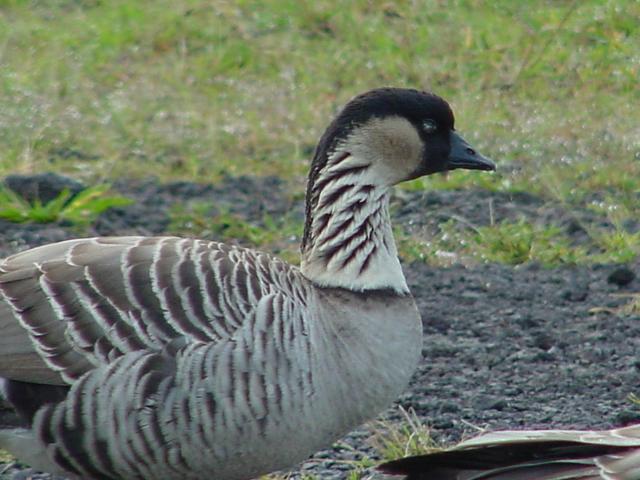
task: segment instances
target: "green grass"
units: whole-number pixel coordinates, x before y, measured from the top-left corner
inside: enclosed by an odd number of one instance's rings
[[[559,227],[546,225],[537,225],[523,218],[514,222],[506,221],[487,226],[477,227],[470,225],[461,225],[452,220],[442,225],[440,234],[430,240],[424,240],[417,234],[408,233],[400,229],[396,230],[400,256],[406,261],[422,261],[439,265],[446,265],[460,262],[465,263],[494,262],[516,265],[534,261],[547,267],[585,263],[623,263],[631,261],[640,255],[640,232],[630,233],[620,229],[611,230],[593,229],[587,232],[589,240],[584,244],[575,245],[571,240]]]
[[[640,89],[636,88],[640,72],[640,4],[635,1],[500,1],[462,0],[451,2],[320,1],[311,3],[282,0],[223,2],[153,0],[149,2],[77,0],[0,0],[0,175],[54,170],[94,184],[120,177],[157,175],[162,179],[216,180],[223,174],[279,174],[302,191],[310,154],[328,119],[351,95],[384,84],[431,89],[450,100],[458,117],[457,128],[483,152],[497,160],[501,170],[493,175],[462,172],[417,180],[405,188],[485,188],[501,191],[527,191],[570,206],[616,210],[631,219],[640,208]]]
[[[101,213],[110,208],[130,204],[132,200],[119,196],[108,195],[110,186],[103,184],[87,188],[73,196],[69,190],[65,189],[55,198],[43,204],[40,200],[36,200],[32,203],[28,202],[10,189],[0,186],[0,219],[18,223],[32,222],[37,223],[46,223],[58,221],[66,221],[76,226],[85,226],[94,222]]]
[[[266,171],[296,175],[305,172],[308,154],[331,113],[351,95],[374,86],[389,84],[430,88],[450,98],[459,116],[459,127],[499,162],[543,160],[543,164],[563,166],[609,160],[616,165],[618,152],[632,155],[637,147],[637,101],[639,8],[637,2],[535,2],[427,1],[418,9],[412,2],[296,2],[289,0],[222,2],[182,1],[114,2],[70,1],[34,2],[2,1],[2,101],[4,140],[4,171],[33,169],[50,160],[52,150],[70,148],[100,157],[99,173],[148,172],[149,164],[164,175],[200,179],[202,174]],[[55,158],[60,169],[74,171],[84,162]]]
[[[370,442],[383,461],[392,461],[407,456],[418,455],[432,452],[442,450],[443,446],[436,443],[431,435],[430,429],[418,416],[413,409],[409,410],[399,407],[400,412],[403,419],[403,423],[395,423],[380,421],[375,425]]]
[[[547,265],[567,263],[576,263],[586,257],[586,252],[580,247],[572,247],[569,239],[564,236],[558,227],[541,227],[522,219],[515,222],[504,222],[494,225],[478,228],[469,234],[463,234],[456,238],[456,234],[452,228],[444,229],[449,231],[444,236],[460,243],[463,251],[466,249],[479,258],[486,261],[491,261],[515,265],[530,261],[534,261]]]

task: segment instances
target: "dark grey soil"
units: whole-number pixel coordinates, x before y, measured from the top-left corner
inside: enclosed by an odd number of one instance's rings
[[[423,317],[425,338],[422,363],[407,392],[397,402],[407,408],[413,408],[423,420],[431,425],[436,439],[451,442],[473,433],[475,428],[547,428],[551,427],[598,428],[640,422],[640,409],[627,400],[630,392],[640,393],[640,317],[614,311],[628,300],[618,294],[640,291],[640,260],[625,266],[603,265],[545,269],[533,264],[517,267],[489,264],[472,267],[456,266],[441,269],[416,262],[403,267]],[[170,205],[196,200],[211,202],[259,224],[265,213],[275,216],[287,213],[302,221],[303,210],[300,199],[293,201],[287,186],[276,178],[229,178],[216,185],[200,185],[182,182],[161,185],[154,181],[116,183],[116,189],[137,203],[105,213],[90,231],[79,232],[69,225],[17,225],[0,221],[0,258],[25,248],[81,235],[158,234],[167,231]],[[559,225],[578,243],[583,241],[584,226],[605,225],[607,221],[588,210],[568,209],[527,194],[510,194],[479,191],[404,193],[394,201],[395,221],[409,227],[433,229],[454,215],[477,226],[489,223],[488,205],[491,201],[495,219],[525,217],[538,222]],[[366,441],[370,433],[365,427],[302,465],[304,470],[322,478],[345,479],[350,460],[376,455]],[[28,471],[10,466],[0,478],[27,478]],[[400,419],[396,406],[384,413],[387,418]],[[640,226],[633,221],[627,227],[634,232]]]

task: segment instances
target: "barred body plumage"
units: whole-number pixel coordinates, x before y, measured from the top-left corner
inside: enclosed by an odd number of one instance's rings
[[[325,132],[314,155],[307,192],[307,213],[300,268],[258,251],[208,241],[170,237],[124,237],[79,239],[38,247],[0,261],[0,373],[5,394],[25,421],[18,429],[0,429],[0,444],[37,468],[81,478],[167,480],[211,478],[241,480],[289,466],[324,447],[381,410],[397,396],[407,384],[421,354],[421,320],[398,261],[388,210],[390,188],[399,182],[422,175],[455,168],[493,169],[493,164],[470,149],[453,129],[453,115],[447,103],[435,95],[404,89],[378,89],[352,99]]]

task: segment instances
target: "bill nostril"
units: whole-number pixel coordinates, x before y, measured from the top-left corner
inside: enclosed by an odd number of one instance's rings
[[[476,155],[476,151],[472,148],[468,147],[466,149],[466,153],[470,155]]]

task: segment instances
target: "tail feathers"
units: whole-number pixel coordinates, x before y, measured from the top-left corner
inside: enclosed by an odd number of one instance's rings
[[[37,442],[31,430],[24,428],[15,428],[11,429],[0,429],[0,449],[8,451],[22,462],[27,464],[36,470],[65,476],[71,478],[49,459],[45,448]]]
[[[538,431],[516,431],[494,432],[465,441],[451,450],[401,459],[381,465],[379,469],[384,473],[405,476],[406,480],[602,480],[640,480],[640,425],[621,429],[600,432],[592,431],[566,431],[560,430]]]

